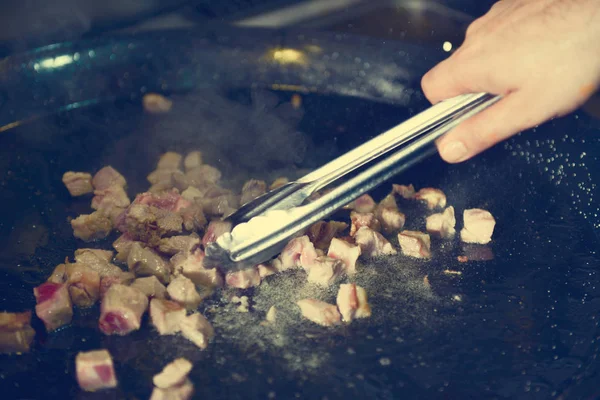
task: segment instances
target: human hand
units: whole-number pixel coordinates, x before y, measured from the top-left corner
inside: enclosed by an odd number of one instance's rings
[[[422,88],[427,98],[433,103],[465,93],[487,92],[504,96],[499,102],[464,122],[438,140],[437,145],[442,159],[452,163],[464,161],[497,143],[523,130],[533,127],[554,117],[565,115],[580,106],[597,90],[600,83],[600,0],[501,0],[494,4],[488,13],[476,20],[468,27],[464,43],[448,58],[429,71],[422,79]]]

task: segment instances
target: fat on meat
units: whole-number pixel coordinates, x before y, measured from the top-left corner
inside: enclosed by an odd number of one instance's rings
[[[361,227],[354,236],[355,241],[361,250],[361,254],[367,257],[376,257],[386,255],[392,255],[397,254],[397,252],[388,240],[379,233],[367,227]]]
[[[153,390],[151,395],[150,400],[190,400],[194,393],[194,387],[192,382],[188,378],[183,384],[165,389],[163,389],[156,387]]]
[[[412,199],[415,195],[416,194],[414,186],[412,184],[406,185],[393,184],[392,189],[393,193],[394,193],[400,196],[405,199]]]
[[[319,300],[309,298],[297,301],[297,304],[300,308],[303,317],[321,326],[333,326],[341,324],[341,316],[336,306]]]
[[[199,151],[191,151],[185,156],[184,163],[184,168],[187,172],[188,171],[201,166],[203,163],[202,153]]]
[[[276,265],[280,272],[288,269],[301,267],[308,271],[318,256],[314,246],[307,235],[305,235],[300,237],[292,239],[283,249],[278,258],[280,262]]]
[[[59,284],[50,282],[46,282],[35,288],[34,289],[34,294],[36,301],[35,311],[37,316],[41,319],[45,326],[47,331],[50,332],[70,323],[72,319],[73,313],[72,305],[68,290],[68,284]]]
[[[113,284],[106,292],[101,303],[101,310],[99,322],[99,327],[102,332],[107,335],[117,335],[124,336],[131,332],[139,329],[141,325],[141,319],[148,306],[148,299],[146,295],[140,291],[134,288],[120,284]]]
[[[107,216],[101,212],[97,211],[90,214],[83,214],[76,218],[70,221],[73,231],[75,237],[87,242],[103,239],[109,235],[113,228],[113,224],[109,216]]]
[[[130,286],[140,291],[145,294],[149,298],[153,298],[164,299],[166,295],[166,287],[154,276],[148,276],[150,277],[136,278]]]
[[[430,236],[424,232],[406,230],[398,233],[398,238],[400,246],[404,255],[415,258],[431,258],[431,253],[430,249],[431,243]]]
[[[225,277],[225,281],[228,286],[241,289],[246,289],[246,288],[259,286],[261,282],[261,278],[257,267],[256,266],[233,272],[228,272]]]
[[[431,234],[437,236],[441,238],[446,239],[454,237],[455,233],[455,229],[456,221],[453,207],[449,206],[441,213],[432,214],[426,218],[426,230]]]
[[[446,208],[446,196],[442,190],[434,188],[422,188],[414,195],[414,199],[426,202],[427,206],[430,210],[437,208]]]
[[[128,269],[137,276],[142,277],[155,276],[161,283],[166,284],[168,283],[172,269],[170,263],[153,250],[149,248],[144,248],[138,242],[131,245],[127,260]]]
[[[31,325],[31,311],[16,313],[0,312],[0,354],[28,352],[35,336],[35,332]]]
[[[490,242],[492,237],[496,222],[493,216],[489,211],[481,209],[468,209],[463,211],[463,220],[464,226],[461,232],[461,239],[463,242],[470,243],[486,244]]]
[[[190,279],[182,275],[179,275],[171,281],[171,282],[167,287],[167,292],[172,300],[177,302],[189,309],[196,309],[201,302],[202,298],[196,289],[196,287]]]
[[[65,269],[69,294],[73,304],[81,308],[88,308],[94,305],[100,298],[100,274],[85,264],[79,263],[67,263]]]
[[[318,285],[327,287],[334,283],[344,272],[344,264],[341,260],[325,256],[321,256],[316,258],[314,263],[308,271],[307,281]]]
[[[344,267],[346,274],[351,275],[356,274],[356,263],[358,258],[361,254],[361,250],[360,246],[355,245],[351,244],[346,241],[337,238],[333,238],[329,247],[327,254],[328,257],[335,258],[340,260],[344,263]]]
[[[333,221],[319,221],[311,226],[307,231],[307,235],[309,239],[314,245],[316,249],[325,250],[329,247],[332,239],[342,232],[348,227],[348,223]]]
[[[200,313],[193,313],[185,318],[181,323],[181,332],[184,337],[189,340],[201,349],[206,349],[210,340],[214,337],[214,329],[208,320]]]
[[[94,189],[92,185],[92,176],[88,173],[68,171],[63,174],[62,180],[64,184],[69,192],[71,196],[75,197],[84,195],[90,193],[92,193]]]
[[[154,298],[150,302],[150,306],[149,311],[152,325],[156,328],[160,335],[167,335],[174,334],[180,331],[181,322],[186,318],[186,309],[180,304],[174,301],[164,299]]]
[[[362,227],[367,227],[375,231],[380,231],[381,227],[380,221],[376,218],[375,214],[370,212],[368,213],[361,213],[354,211],[350,212],[351,225],[350,232],[350,236],[354,236],[358,230]]]
[[[199,248],[192,252],[186,251],[178,253],[171,258],[171,263],[173,266],[173,271],[174,275],[182,275],[188,278],[196,285],[209,288],[222,287],[224,284],[224,279],[220,272],[217,268],[205,268],[204,263],[205,253]]]
[[[135,275],[133,273],[120,270],[119,274],[110,275],[106,275],[101,278],[100,283],[100,298],[103,298],[107,291],[112,285],[117,284],[128,285],[132,283],[135,279]]]
[[[153,383],[157,388],[166,389],[183,384],[186,380],[194,365],[188,360],[184,358],[178,358],[165,366],[161,372],[153,377]]]
[[[98,350],[78,353],[75,360],[76,376],[79,385],[81,389],[92,392],[103,389],[107,389],[116,387],[118,383],[114,369],[112,358],[109,352],[104,350]]]
[[[341,284],[336,298],[336,302],[344,322],[349,323],[355,318],[366,318],[371,316],[371,309],[368,303],[366,290],[354,283],[348,284]]]
[[[367,194],[363,194],[363,195],[359,197],[345,207],[346,208],[351,209],[357,212],[362,213],[368,213],[373,212],[377,204],[371,196]]]
[[[225,221],[216,220],[212,220],[209,224],[204,235],[202,239],[202,243],[205,247],[209,243],[214,242],[222,235],[225,233],[230,233],[232,229],[232,225],[231,222]]]
[[[251,179],[244,184],[242,188],[241,195],[240,204],[245,204],[266,193],[267,186],[265,181],[259,180]]]
[[[105,166],[97,172],[94,176],[92,180],[92,184],[95,190],[101,190],[106,189],[114,185],[117,185],[122,187],[126,187],[126,181],[124,177],[116,170],[110,166]]]

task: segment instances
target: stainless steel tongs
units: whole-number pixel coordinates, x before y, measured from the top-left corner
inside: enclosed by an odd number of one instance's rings
[[[299,179],[267,193],[246,204],[225,219],[232,222],[233,228],[231,234],[225,234],[216,241],[207,245],[205,263],[209,266],[217,266],[229,272],[253,266],[269,260],[280,252],[290,239],[303,233],[308,227],[338,210],[363,194],[435,152],[434,141],[464,120],[480,112],[499,100],[501,96],[480,93],[457,96],[439,103],[385,132]],[[359,168],[365,169],[315,201],[305,204],[306,199],[316,191],[337,181]]]

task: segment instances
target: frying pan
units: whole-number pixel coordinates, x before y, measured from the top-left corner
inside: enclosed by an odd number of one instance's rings
[[[149,398],[153,374],[178,355],[193,360],[196,398],[298,398],[321,399],[354,398],[500,399],[505,398],[598,398],[600,294],[597,191],[599,122],[582,113],[545,124],[460,165],[447,165],[435,156],[392,181],[442,188],[457,210],[475,207],[490,209],[497,219],[492,261],[460,263],[455,259],[463,250],[459,242],[433,242],[434,258],[426,263],[399,257],[364,261],[357,282],[368,289],[374,316],[340,329],[323,329],[301,321],[295,310],[282,320],[283,329],[270,330],[259,325],[268,307],[286,303],[305,279],[299,273],[270,277],[251,295],[254,312],[237,314],[219,295],[201,306],[218,331],[214,342],[203,352],[179,337],[158,336],[145,320],[143,329],[125,337],[104,337],[97,328],[98,308],[76,310],[72,325],[47,336],[38,320],[33,320],[38,332],[31,354],[0,356],[0,388],[3,398],[34,399],[57,398],[122,399]],[[444,55],[424,47],[336,34],[212,28],[206,30],[114,37],[56,45],[6,59],[0,63],[0,125],[5,131],[0,137],[1,204],[0,215],[0,308],[10,311],[31,310],[35,304],[31,289],[45,280],[52,268],[85,244],[74,239],[67,218],[89,211],[89,199],[70,199],[60,178],[66,170],[94,171],[109,163],[126,175],[132,195],[147,188],[144,178],[164,150],[203,149],[210,163],[221,169],[234,187],[250,176],[267,180],[284,173],[293,177],[334,157],[424,108],[427,104],[418,88],[420,76]],[[106,347],[115,359],[119,388],[99,393],[83,393],[73,377],[76,352]],[[144,92],[163,92],[174,98],[174,109],[166,115],[145,115],[139,101]],[[404,203],[410,228],[423,229],[423,209]],[[291,93],[301,93],[302,110],[288,104]],[[390,188],[386,184],[373,195],[381,198]],[[92,245],[107,248],[114,237]],[[423,276],[428,275],[431,289],[423,285]],[[460,271],[463,275],[448,275],[444,270]],[[332,291],[315,294],[330,299]]]

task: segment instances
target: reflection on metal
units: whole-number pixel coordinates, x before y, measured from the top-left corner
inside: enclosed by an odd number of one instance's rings
[[[273,84],[269,87],[274,90],[283,91],[292,91],[308,93],[307,92],[315,91],[316,93],[316,90],[311,90],[308,88],[304,86],[299,85],[283,84]]]
[[[44,69],[52,69],[59,68],[72,63],[75,59],[70,55],[63,55],[53,58],[49,58],[42,60],[34,65],[34,69],[37,71]]]
[[[279,48],[271,51],[269,53],[270,58],[274,61],[281,64],[293,64],[306,65],[307,61],[306,54],[300,50],[289,48]]]

